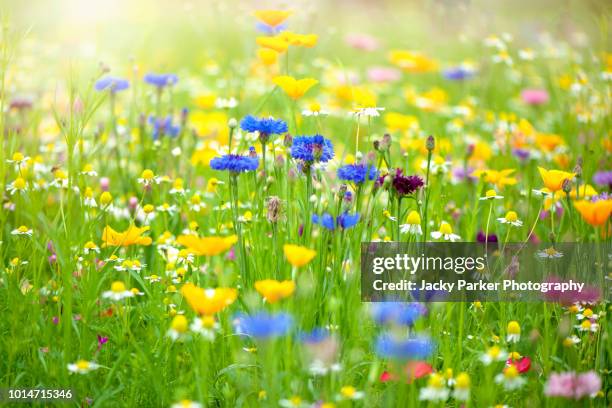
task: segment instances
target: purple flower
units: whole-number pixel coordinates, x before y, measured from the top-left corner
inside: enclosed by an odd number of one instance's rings
[[[129,88],[129,81],[124,79],[107,76],[107,77],[102,78],[95,83],[95,89],[98,91],[110,90],[111,93],[115,93]]]
[[[494,234],[489,234],[487,237],[483,231],[479,231],[476,238],[477,242],[482,243],[488,242],[493,243],[497,243],[498,239],[496,235]]]
[[[293,320],[292,316],[286,313],[269,314],[265,312],[260,312],[254,315],[239,314],[235,317],[234,322],[235,331],[237,334],[250,336],[259,339],[265,339],[279,337],[286,335],[293,325]]]
[[[523,161],[527,160],[530,156],[530,152],[528,150],[519,148],[515,148],[512,150],[512,154],[520,160]]]
[[[97,349],[98,351],[101,350],[102,346],[108,342],[109,338],[98,334],[97,337],[97,342],[98,344]]]
[[[382,334],[377,338],[375,348],[378,355],[383,358],[389,358],[402,360],[415,359],[423,359],[429,357],[433,351],[433,343],[428,337],[417,337],[397,338],[389,334]]]
[[[178,76],[174,74],[165,74],[147,73],[144,77],[144,81],[149,84],[154,86],[160,89],[164,88],[166,86],[170,86],[176,84],[178,81]]]
[[[612,189],[612,171],[597,171],[593,177],[593,182],[598,185],[605,186],[606,186],[610,189]]]
[[[402,174],[402,170],[398,168],[392,180],[392,185],[394,189],[399,196],[403,196],[412,194],[422,187],[424,184],[423,180],[418,176],[414,175],[410,176],[406,176]]]

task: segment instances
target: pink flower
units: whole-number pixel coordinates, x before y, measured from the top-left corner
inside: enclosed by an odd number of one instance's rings
[[[547,103],[549,99],[549,95],[547,91],[543,89],[524,89],[521,93],[521,97],[524,103],[531,105],[541,105]]]
[[[594,396],[601,390],[601,379],[594,371],[590,371],[581,374],[577,374],[573,372],[559,373],[552,373],[545,386],[545,395],[553,397],[559,397],[576,399],[580,399],[586,396]]]
[[[102,177],[100,180],[100,187],[102,191],[108,191],[109,189],[110,183],[110,179],[107,177]]]
[[[401,73],[398,69],[383,67],[373,67],[367,70],[367,75],[368,79],[373,82],[393,82],[399,80],[401,77]]]
[[[575,398],[579,399],[585,396],[589,396],[593,397],[600,391],[601,387],[601,379],[595,371],[588,371],[588,372],[578,375],[576,379],[575,386]]]
[[[350,46],[354,48],[366,51],[374,51],[378,49],[379,45],[378,41],[373,37],[367,34],[352,33],[354,34],[348,34],[345,38],[345,42]]]

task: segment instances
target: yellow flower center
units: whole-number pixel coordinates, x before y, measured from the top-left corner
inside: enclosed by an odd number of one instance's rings
[[[442,222],[440,226],[439,232],[445,235],[448,235],[453,233],[452,227],[451,227],[449,223],[445,222]]]
[[[206,315],[208,316],[203,316],[201,320],[203,326],[210,329],[211,328],[213,328],[215,324],[215,318],[212,316]]]
[[[143,211],[147,214],[149,214],[153,212],[154,210],[154,206],[150,204],[146,204],[143,208]]]
[[[19,177],[14,181],[13,185],[15,189],[21,190],[25,189],[26,185],[26,181],[23,178]]]
[[[350,398],[354,396],[356,392],[356,390],[354,387],[350,386],[345,386],[341,388],[341,394],[345,397]]]
[[[108,191],[107,193],[106,191],[102,193],[100,197],[100,201],[103,205],[107,205],[112,202],[112,196]]]
[[[178,190],[179,190],[183,188],[183,179],[179,178],[178,178],[174,181],[173,186],[174,188]]]
[[[92,172],[93,170],[93,166],[90,164],[86,164],[83,168],[83,172],[87,173],[88,172]]]
[[[588,308],[584,310],[583,315],[584,316],[588,318],[589,318],[593,315],[593,311],[589,308]]]
[[[89,241],[85,244],[85,248],[89,249],[93,249],[97,248],[96,244],[94,242],[90,241]]]
[[[80,370],[86,370],[90,367],[90,363],[88,361],[84,360],[79,360],[76,364],[77,368]]]
[[[581,327],[584,329],[589,329],[591,328],[591,324],[590,320],[586,320],[586,319],[581,323]]]
[[[492,358],[493,359],[495,359],[500,355],[501,351],[499,347],[497,346],[493,346],[489,348],[487,352],[488,356]]]
[[[493,189],[491,189],[486,191],[485,196],[488,198],[495,197],[497,194],[495,190]]]
[[[442,376],[434,373],[430,375],[428,382],[428,386],[430,387],[437,388],[442,388],[444,385],[444,380]]]
[[[20,162],[20,161],[24,160],[24,155],[20,152],[15,152],[12,157],[12,160],[16,162]]]
[[[548,248],[543,251],[549,256],[553,256],[557,254],[557,251],[552,247]]]
[[[19,233],[24,233],[28,232],[28,227],[21,225],[23,226],[21,226],[17,229]]]
[[[411,225],[420,225],[421,223],[421,218],[418,212],[413,210],[413,211],[410,212],[407,217],[406,222]]]
[[[521,357],[520,353],[514,351],[510,353],[509,354],[509,358],[513,360],[519,360]]]
[[[183,315],[176,315],[173,319],[171,324],[171,328],[175,331],[179,333],[183,333],[187,332],[188,328],[188,322],[185,316]]]
[[[201,197],[198,195],[196,194],[191,197],[191,203],[195,205],[200,204],[201,202]]]
[[[93,191],[90,187],[86,187],[84,194],[86,198],[92,198],[93,196]]]
[[[111,286],[111,290],[116,293],[121,293],[125,291],[126,289],[125,285],[123,282],[119,281],[114,281]]]
[[[143,179],[149,181],[154,179],[155,175],[153,171],[149,169],[146,169],[142,172],[141,177]]]
[[[512,222],[516,222],[518,219],[517,213],[514,211],[508,211],[505,218],[506,218],[507,221]]]
[[[518,370],[515,365],[508,365],[504,370],[504,376],[508,379],[512,379],[516,378],[519,374]]]
[[[508,323],[508,325],[507,329],[509,334],[514,334],[514,335],[522,333],[521,332],[521,331],[519,323],[516,321],[512,321]]]
[[[470,378],[468,374],[464,372],[461,372],[456,378],[455,386],[456,388],[465,389],[469,388],[470,384]]]
[[[316,102],[312,102],[309,107],[310,111],[315,112],[320,112],[321,108],[320,104]]]

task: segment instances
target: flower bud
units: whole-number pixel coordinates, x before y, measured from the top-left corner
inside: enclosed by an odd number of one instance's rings
[[[234,118],[230,118],[228,122],[228,127],[231,129],[236,129],[234,128],[238,127],[238,123],[236,119]]]
[[[562,190],[567,194],[569,194],[571,191],[572,187],[572,183],[569,179],[565,179],[562,184]]]
[[[434,150],[435,148],[435,139],[433,135],[429,135],[426,140],[426,149],[430,152]]]

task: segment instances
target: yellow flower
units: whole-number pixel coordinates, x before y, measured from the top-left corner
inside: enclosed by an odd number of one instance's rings
[[[202,94],[200,95],[199,95],[194,98],[194,102],[199,108],[204,109],[209,109],[213,107],[214,107],[217,98],[215,94]]]
[[[391,50],[389,54],[389,58],[392,63],[407,72],[414,73],[420,73],[434,71],[437,69],[437,63],[421,53],[416,51],[400,50]]]
[[[410,129],[418,129],[419,125],[418,117],[411,115],[406,115],[399,113],[393,112],[389,112],[384,115],[385,124],[390,131],[406,131]]]
[[[281,24],[293,13],[292,11],[278,10],[258,10],[254,12],[255,17],[267,25],[271,27],[275,27]]]
[[[257,37],[256,42],[259,46],[264,48],[273,50],[279,53],[282,53],[288,50],[289,44],[287,40],[278,36],[273,37]]]
[[[196,149],[193,154],[191,158],[191,164],[194,166],[205,166],[203,167],[209,166],[211,159],[218,155],[217,150],[212,147],[212,143],[210,141],[206,141],[201,147]]]
[[[296,46],[301,46],[311,48],[315,46],[318,40],[318,36],[314,34],[298,34],[287,31],[284,31],[277,36],[286,41],[289,45]]]
[[[489,183],[493,184],[500,189],[507,185],[513,185],[517,183],[516,177],[511,177],[511,175],[516,169],[492,170],[488,170],[476,170],[471,174],[475,177],[479,177],[484,176],[484,180]]]
[[[269,66],[274,64],[277,62],[278,58],[279,52],[273,49],[269,48],[261,48],[257,50],[257,56],[260,61],[265,65]]]
[[[543,180],[544,184],[551,192],[555,192],[561,189],[564,181],[573,179],[576,173],[571,173],[559,170],[547,170],[541,167],[538,167],[539,172]]]
[[[290,97],[295,100],[296,100],[303,96],[310,88],[318,83],[318,81],[314,79],[310,78],[306,78],[297,80],[290,76],[278,76],[273,79],[273,82],[281,88]]]
[[[292,295],[295,290],[295,282],[291,280],[279,281],[270,279],[255,281],[255,288],[264,298],[268,303],[275,303],[280,300],[288,297]]]
[[[606,223],[612,212],[612,199],[607,199],[605,200],[598,200],[593,202],[591,201],[581,200],[574,203],[574,205],[587,223],[593,226],[600,226]]]
[[[226,288],[204,289],[196,286],[191,283],[186,283],[181,289],[181,293],[185,298],[192,309],[200,315],[210,315],[219,312],[234,302],[237,297],[237,290],[233,288]]]
[[[300,267],[305,265],[309,263],[316,255],[316,251],[310,249],[302,246],[290,244],[285,244],[283,248],[285,256],[290,264],[295,267]]]
[[[125,247],[133,245],[142,245],[146,246],[151,245],[152,241],[151,237],[143,237],[142,234],[150,229],[149,225],[140,228],[133,225],[123,232],[116,231],[107,225],[104,229],[102,237],[103,247],[112,246],[121,246]]]
[[[598,195],[598,193],[591,185],[587,184],[585,185],[581,185],[578,189],[578,194],[580,198],[588,197],[592,197]],[[559,200],[566,196],[564,191],[560,190],[555,193],[555,199]],[[573,187],[569,194],[572,199],[577,199],[577,191],[576,187]]]
[[[177,238],[177,242],[187,248],[192,253],[196,255],[213,256],[220,254],[231,248],[238,240],[237,236],[233,235],[226,237],[199,237],[195,235],[182,235]]]
[[[224,112],[206,112],[196,111],[192,113],[191,112],[189,118],[190,122],[194,127],[199,138],[203,138],[216,140],[218,143],[225,144],[229,141],[229,132],[227,124],[229,119],[227,114]]]

